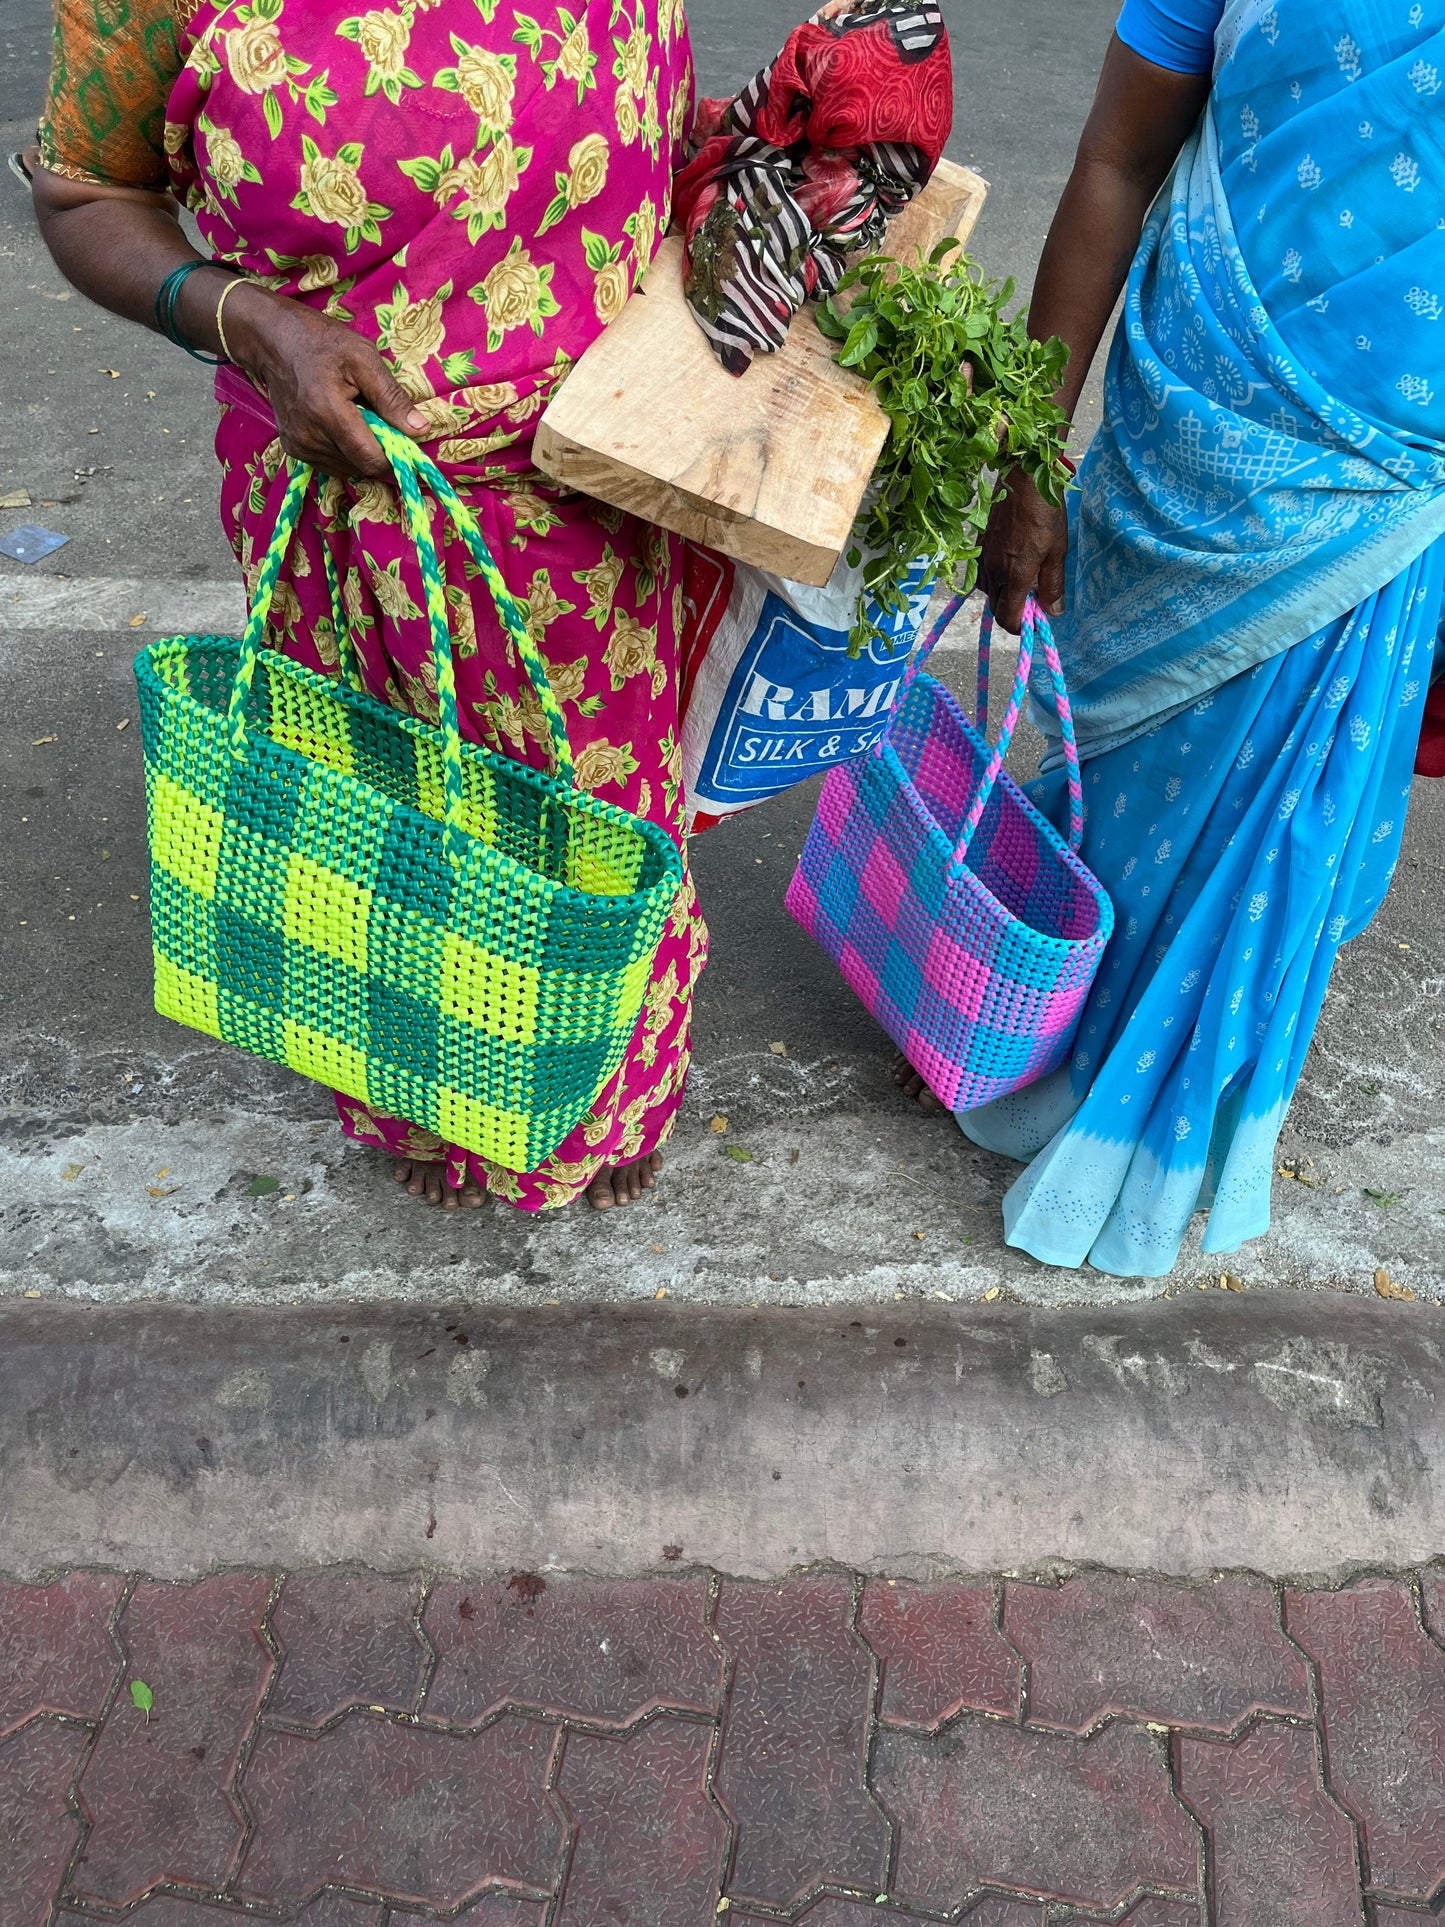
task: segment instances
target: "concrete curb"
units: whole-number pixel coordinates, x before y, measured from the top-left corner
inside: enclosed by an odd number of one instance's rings
[[[1445,1320],[1434,1308],[1264,1293],[1243,1298],[1195,1295],[1120,1309],[900,1306],[888,1311],[705,1311],[662,1305],[525,1312],[378,1306],[266,1313],[193,1307],[5,1306],[0,1324],[0,1565],[20,1576],[75,1564],[113,1564],[175,1579],[230,1565],[436,1567],[488,1574],[522,1570],[620,1575],[698,1565],[763,1577],[819,1561],[901,1576],[1094,1564],[1187,1577],[1237,1567],[1299,1578],[1426,1562],[1445,1549],[1445,1441],[1438,1411]]]

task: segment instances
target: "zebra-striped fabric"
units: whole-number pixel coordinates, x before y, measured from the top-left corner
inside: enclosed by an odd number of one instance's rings
[[[725,367],[741,374],[756,352],[774,352],[785,339],[792,316],[805,300],[835,293],[849,258],[881,244],[888,218],[916,194],[933,172],[952,123],[951,57],[940,8],[907,0],[835,1],[794,33],[775,62],[753,78],[734,100],[701,102],[694,128],[695,156],[678,180],[675,206],[688,234],[687,294],[695,316]]]

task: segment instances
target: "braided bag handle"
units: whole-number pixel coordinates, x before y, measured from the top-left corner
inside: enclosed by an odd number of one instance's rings
[[[459,866],[470,843],[463,820],[462,752],[444,581],[422,492],[424,482],[461,536],[492,596],[500,620],[516,650],[546,719],[559,775],[575,789],[575,767],[560,705],[552,689],[544,660],[527,628],[524,614],[505,582],[474,515],[432,461],[409,439],[369,410],[361,410],[390,461],[418,557],[431,635],[443,742],[444,818],[449,856]],[[277,581],[316,471],[306,464],[293,464],[274,532],[257,580],[228,706],[228,735],[231,754],[239,760],[246,754],[245,700],[251,688]],[[323,541],[323,558],[343,669],[354,690],[365,692],[329,549]]]
[[[968,812],[949,869],[951,879],[960,872],[1000,774],[1027,694],[1035,644],[1041,647],[1050,675],[1067,771],[1070,806],[1068,845],[1076,855],[1081,845],[1083,822],[1081,775],[1070,703],[1060,660],[1047,617],[1033,596],[1026,602],[1019,648],[1019,665],[999,735]],[[980,736],[987,737],[989,669],[993,626],[992,608],[986,608],[980,625],[977,726]]]

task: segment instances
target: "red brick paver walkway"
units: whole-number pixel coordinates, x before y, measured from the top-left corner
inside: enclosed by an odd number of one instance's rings
[[[966,1921],[969,1927],[1052,1927],[1097,1920],[1149,1927],[1391,1927],[1426,1918],[1445,1890],[1445,1581],[1366,1578],[1337,1591],[1285,1590],[1251,1578],[1178,1586],[1090,1572],[1062,1582],[922,1585],[811,1572],[773,1585],[694,1576],[616,1583],[330,1574],[229,1573],[180,1587],[80,1572],[45,1586],[0,1583],[0,1927],[127,1921],[142,1927],[224,1927],[261,1919],[309,1927],[397,1927],[417,1919],[461,1920],[469,1927],[688,1927],[787,1920],[825,1927],[912,1920]]]

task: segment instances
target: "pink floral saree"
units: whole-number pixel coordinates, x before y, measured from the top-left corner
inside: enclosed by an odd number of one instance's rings
[[[377,342],[430,424],[420,439],[472,506],[543,651],[564,710],[582,784],[684,839],[678,732],[678,668],[682,599],[680,546],[665,532],[548,485],[530,463],[533,429],[556,383],[623,304],[665,229],[690,98],[690,52],[679,0],[579,0],[581,10],[531,16],[505,0],[413,0],[356,14],[341,0],[257,0],[202,10],[185,31],[166,124],[166,154],[216,256],[346,321]],[[708,944],[689,877],[664,935],[638,1027],[625,1060],[588,1117],[536,1171],[518,1175],[342,1095],[336,1105],[347,1135],[401,1156],[444,1161],[453,1188],[471,1179],[531,1211],[573,1200],[604,1166],[646,1156],[671,1133],[687,1075],[692,993]],[[316,668],[338,662],[321,546],[330,548],[369,687],[388,702],[434,720],[437,701],[420,579],[390,486],[328,481],[313,500],[273,605],[273,645]],[[541,768],[549,756],[544,720],[464,551],[438,520],[453,628],[463,733]],[[270,539],[286,474],[266,398],[237,370],[219,375],[223,519],[249,581]]]

